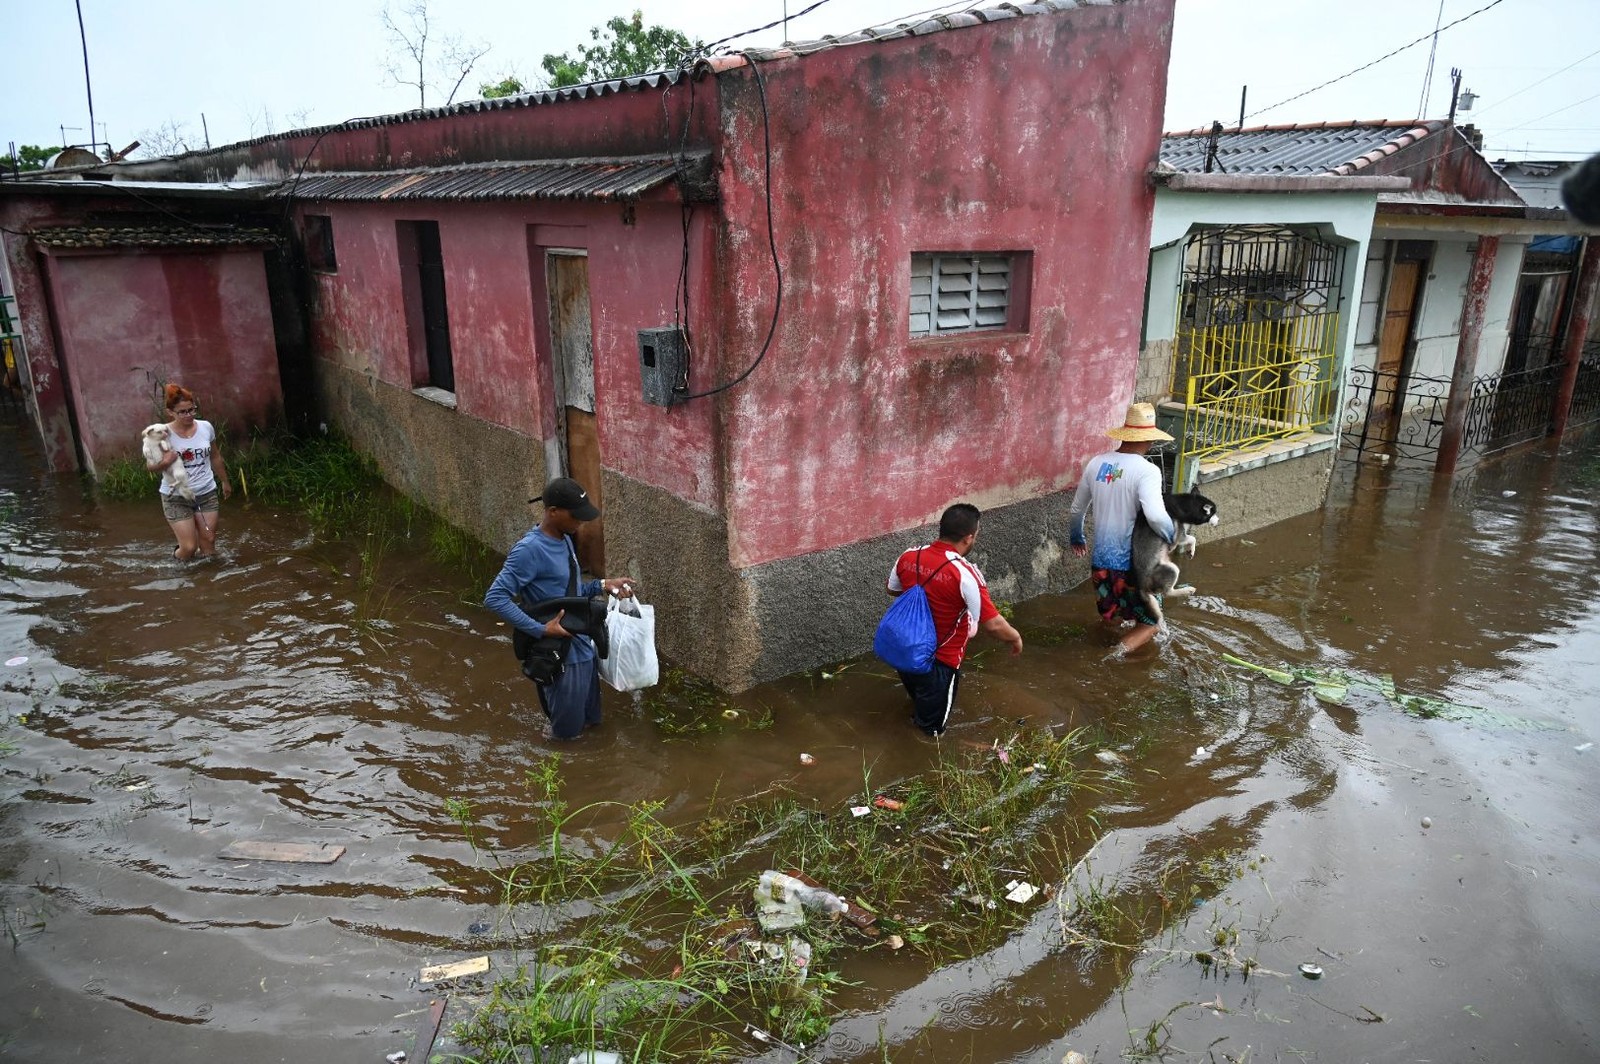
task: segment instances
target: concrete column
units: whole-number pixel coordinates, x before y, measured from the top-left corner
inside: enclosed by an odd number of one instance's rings
[[[1438,474],[1448,475],[1454,472],[1463,443],[1466,417],[1471,399],[1472,383],[1500,237],[1486,234],[1479,238],[1469,276],[1463,306],[1457,351],[1446,408],[1444,428],[1435,469]]]
[[[1597,289],[1600,289],[1600,238],[1590,236],[1585,238],[1578,280],[1575,287],[1573,311],[1569,318],[1563,346],[1563,372],[1552,412],[1550,435],[1560,438],[1566,429],[1580,366],[1582,351],[1589,328]]]

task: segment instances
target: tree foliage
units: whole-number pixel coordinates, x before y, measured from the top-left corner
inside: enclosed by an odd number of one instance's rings
[[[541,64],[549,76],[551,87],[557,87],[620,78],[672,67],[701,46],[699,41],[691,42],[682,32],[659,26],[644,26],[641,10],[635,10],[629,20],[619,16],[589,30],[593,44],[579,43],[574,52],[545,56]]]
[[[499,82],[485,83],[480,86],[480,96],[485,99],[493,99],[506,97],[519,94],[528,91],[524,84],[515,74],[504,76]]]
[[[17,150],[15,158],[8,152],[0,154],[0,169],[7,171],[26,171],[43,169],[50,158],[62,150],[59,146],[22,145]]]

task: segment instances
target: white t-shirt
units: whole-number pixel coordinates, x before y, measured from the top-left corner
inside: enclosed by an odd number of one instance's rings
[[[211,463],[211,453],[216,434],[212,424],[205,420],[195,420],[195,434],[186,438],[180,435],[175,429],[169,433],[168,442],[178,454],[188,473],[191,488],[197,497],[217,487]],[[159,490],[162,495],[170,494],[171,489],[167,480],[162,478]]]
[[[1131,568],[1131,538],[1137,513],[1142,510],[1154,530],[1171,543],[1175,530],[1162,498],[1162,478],[1160,469],[1140,455],[1112,450],[1095,456],[1087,463],[1074,496],[1071,508],[1071,543],[1083,543],[1083,518],[1091,505],[1094,511],[1095,531],[1091,563],[1094,568],[1125,570]]]

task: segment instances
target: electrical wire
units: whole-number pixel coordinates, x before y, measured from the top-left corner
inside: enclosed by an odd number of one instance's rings
[[[1488,4],[1441,27],[1383,55],[1372,61],[1295,95],[1245,115],[1246,119],[1260,115],[1306,96],[1366,70],[1415,46],[1443,32],[1499,5],[1505,0],[1492,0]]]
[[[765,25],[737,33],[720,39],[703,46],[700,50],[706,52],[740,38],[781,26],[800,18],[827,4],[831,0],[817,0],[809,6],[791,16],[771,22]]]
[[[1483,107],[1474,112],[1474,118],[1536,87],[1600,54],[1600,50],[1596,50],[1574,62],[1563,67],[1515,92],[1498,99],[1493,103]]]
[[[674,324],[683,332],[686,356],[683,371],[671,392],[674,403],[712,396],[732,388],[750,376],[763,360],[770,349],[781,312],[783,289],[783,274],[775,237],[771,185],[770,116],[763,77],[756,62],[749,52],[736,50],[730,53],[743,56],[753,72],[760,96],[763,116],[764,190],[769,249],[775,275],[775,292],[773,312],[767,336],[760,351],[750,365],[734,379],[704,391],[682,394],[687,388],[693,345],[689,308],[690,283],[688,275],[693,204],[685,204],[682,213],[682,246],[679,275],[674,297]],[[678,147],[678,164],[681,172],[685,165],[689,128],[693,113],[694,84],[692,66],[696,59],[731,41],[783,25],[818,9],[831,0],[818,0],[794,15],[699,46],[678,59],[676,67],[689,78],[690,95]],[[970,0],[960,0],[956,3],[944,3],[902,16],[897,21],[903,21],[955,6],[976,7]],[[670,131],[670,114],[667,107],[667,98],[673,87],[669,85],[663,93],[663,114]]]
[[[690,246],[694,205],[685,194],[684,179],[687,172],[687,147],[694,110],[695,82],[691,71],[687,68],[680,68],[688,79],[689,96],[675,153],[671,135],[672,120],[669,105],[670,95],[674,86],[670,82],[662,93],[663,122],[668,134],[667,151],[673,155],[680,183],[682,239],[678,279],[674,294],[674,326],[684,335],[685,357],[677,380],[672,383],[672,392],[687,391],[687,379],[693,352],[693,341],[690,320],[690,290],[688,276],[690,256]]]
[[[748,53],[737,53],[743,55],[750,66],[757,85],[761,103],[763,123],[765,206],[769,245],[775,277],[774,305],[768,333],[760,351],[748,367],[732,380],[708,389],[686,395],[674,395],[674,402],[685,402],[718,394],[737,385],[750,376],[761,363],[771,347],[781,312],[783,291],[783,275],[775,238],[771,183],[771,160],[770,117],[764,81],[758,65]]]

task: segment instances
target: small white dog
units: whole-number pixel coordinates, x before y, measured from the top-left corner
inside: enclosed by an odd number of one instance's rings
[[[149,465],[160,461],[164,453],[171,451],[172,447],[168,439],[170,431],[166,424],[155,423],[142,430],[142,452]],[[162,478],[173,490],[192,503],[195,498],[187,470],[180,457],[161,470]]]

